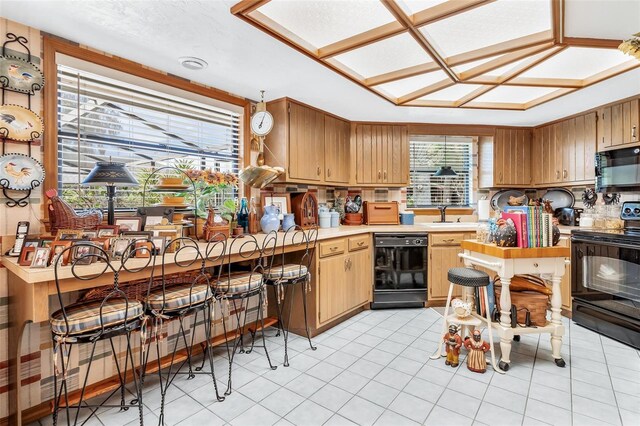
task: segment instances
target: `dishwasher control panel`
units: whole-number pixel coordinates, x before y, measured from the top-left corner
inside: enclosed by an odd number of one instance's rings
[[[402,235],[394,234],[386,235],[388,234],[375,234],[374,238],[376,247],[395,247],[412,246],[423,247],[428,245],[428,238],[426,234],[418,234],[414,235],[406,234]]]

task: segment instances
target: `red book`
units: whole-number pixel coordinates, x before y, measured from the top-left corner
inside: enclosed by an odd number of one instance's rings
[[[527,248],[528,246],[527,220],[527,215],[522,213],[510,213],[502,212],[502,219],[512,219],[516,229],[517,237],[517,246],[521,248]]]

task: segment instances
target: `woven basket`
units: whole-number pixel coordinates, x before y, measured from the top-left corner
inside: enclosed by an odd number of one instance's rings
[[[122,284],[119,288],[124,292],[129,300],[138,300],[142,301],[146,296],[149,288],[149,279],[141,279]],[[200,274],[200,270],[195,270],[170,274],[165,277],[165,284],[167,287],[175,284],[190,283],[194,281]],[[104,299],[109,293],[113,291],[113,286],[103,286],[91,290],[84,294],[78,301],[79,302]],[[156,288],[162,286],[162,277],[156,277],[151,284],[151,290]],[[207,277],[211,280],[211,275]]]
[[[546,315],[549,302],[549,297],[543,294],[536,292],[531,292],[526,291],[522,292],[510,292],[511,298],[511,302],[518,310],[517,317],[517,321],[520,325],[525,323],[526,310],[519,310],[524,307],[529,310],[531,317],[531,324],[535,326],[545,326],[547,322]],[[495,294],[498,310],[500,310],[500,302],[501,287],[495,287]]]

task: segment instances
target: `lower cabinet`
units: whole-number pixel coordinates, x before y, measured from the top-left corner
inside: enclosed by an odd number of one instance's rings
[[[368,234],[366,239],[360,236],[320,243],[320,256],[317,263],[317,277],[316,284],[317,288],[318,316],[319,325],[329,322],[350,311],[365,304],[371,300],[372,286],[372,269],[371,252]]]
[[[570,312],[572,308],[571,283],[571,264],[569,263],[565,265],[565,273],[562,278],[561,285],[562,309]],[[561,238],[558,246],[570,247],[570,238]]]
[[[463,259],[457,255],[462,252],[461,245],[462,240],[474,237],[468,233],[434,233],[429,235],[428,282],[428,296],[427,303],[431,305],[434,302],[439,305],[443,305],[447,298],[449,286],[448,275],[448,269],[456,267],[464,267]],[[457,297],[461,296],[461,289],[458,285],[454,290],[453,296]]]

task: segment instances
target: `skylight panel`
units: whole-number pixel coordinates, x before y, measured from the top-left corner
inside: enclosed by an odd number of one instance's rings
[[[333,57],[333,58],[360,75],[366,78],[405,68],[416,65],[432,62],[432,59],[428,55],[409,34],[404,33]]]
[[[433,72],[399,80],[375,86],[374,89],[383,91],[391,95],[396,98],[398,98],[418,90],[429,86],[440,81],[447,79],[447,75],[441,70]]]
[[[397,2],[406,14],[411,15],[438,5],[446,2],[448,0],[397,0]]]
[[[318,48],[328,45],[394,21],[394,18],[381,2],[368,0],[330,1],[312,0],[299,1],[282,0],[272,0],[258,8],[260,12],[303,40]]]
[[[482,87],[482,85],[470,84],[457,84],[452,86],[433,93],[427,95],[418,99],[418,100],[423,101],[457,101],[466,96],[470,94],[474,91]]]
[[[419,29],[444,56],[448,57],[478,49],[551,29],[551,2],[538,0],[499,0],[435,22]]]
[[[496,103],[507,103],[524,104],[556,91],[559,88],[545,87],[506,86],[499,86],[474,99],[473,103],[479,102]]]
[[[486,63],[498,58],[503,55],[496,55],[498,56],[494,56],[467,63],[460,65],[452,67],[453,71],[459,74]]]
[[[520,76],[524,78],[547,78],[570,79],[585,79],[601,72],[607,70],[630,60],[630,57],[616,49],[585,48],[579,47],[570,47],[527,71]]]

